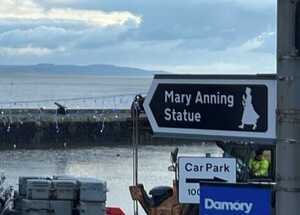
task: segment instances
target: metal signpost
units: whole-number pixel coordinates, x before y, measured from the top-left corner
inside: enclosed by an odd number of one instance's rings
[[[275,76],[235,75],[156,75],[152,83],[151,87],[144,103],[144,107],[154,133],[161,136],[176,137],[194,137],[203,139],[224,140],[231,140],[235,139],[242,140],[254,140],[264,142],[274,142],[276,135],[276,129],[275,125],[276,119],[276,83]]]
[[[272,191],[271,187],[266,187],[254,185],[232,184],[233,185],[223,184],[201,184],[200,205],[200,214],[209,215],[271,215],[272,211]],[[289,214],[287,210],[287,214]]]
[[[278,98],[277,137],[278,139],[276,147],[276,180],[277,184],[276,193],[276,215],[299,215],[300,211],[300,125],[300,78],[299,74],[300,66],[300,0],[293,1],[287,0],[278,0],[278,7],[277,54],[278,93]]]
[[[182,203],[199,204],[199,196],[200,192],[199,183],[205,181],[220,181],[234,183],[236,182],[236,160],[229,158],[214,158],[194,157],[189,156],[189,157],[178,157],[179,167],[179,202]]]

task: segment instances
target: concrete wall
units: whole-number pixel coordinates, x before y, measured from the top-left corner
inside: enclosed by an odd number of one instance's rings
[[[131,144],[131,127],[130,112],[127,110],[68,110],[65,115],[56,114],[56,110],[22,109],[12,109],[10,110],[1,110],[0,114],[0,149],[27,148],[52,148],[73,147],[77,147],[98,145],[121,144]],[[151,132],[149,127],[147,133]]]
[[[0,112],[0,149],[38,149],[61,148],[87,147],[101,145],[120,145],[132,143],[132,122],[129,110],[67,110],[65,115],[56,114],[56,110],[24,109],[2,109]],[[169,144],[178,143],[179,140],[169,139],[154,138],[149,124],[145,116],[142,116],[140,123],[140,140],[141,144]],[[183,143],[189,141],[180,141]]]

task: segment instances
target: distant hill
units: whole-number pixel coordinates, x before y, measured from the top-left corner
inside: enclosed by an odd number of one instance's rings
[[[124,67],[109,65],[104,65],[100,64],[80,66],[81,65],[66,65],[44,64],[38,64],[36,65],[0,65],[0,73],[22,73],[55,74],[74,74],[101,75],[105,75],[118,76],[122,75],[131,76],[150,76],[150,75],[166,73],[162,71],[154,71],[128,67]]]

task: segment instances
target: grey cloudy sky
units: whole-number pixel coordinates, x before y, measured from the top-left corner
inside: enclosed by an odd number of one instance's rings
[[[276,6],[276,0],[217,0],[213,1],[209,0],[96,0],[0,0],[0,64],[29,64],[44,63],[67,64],[109,64],[129,66],[152,69],[166,70],[171,72],[192,73],[275,73],[275,32],[276,20],[275,16]]]

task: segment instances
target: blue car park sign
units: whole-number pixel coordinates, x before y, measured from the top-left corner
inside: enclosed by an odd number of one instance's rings
[[[271,203],[272,195],[272,191],[270,187],[260,187],[253,185],[214,184],[201,184],[200,197],[200,215],[271,215],[272,211]]]

